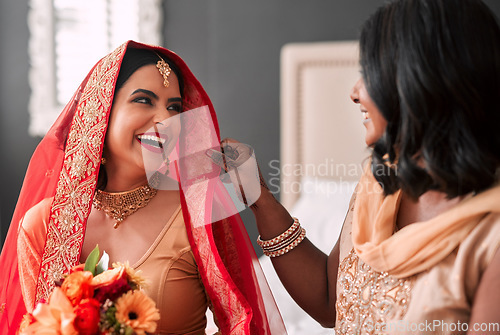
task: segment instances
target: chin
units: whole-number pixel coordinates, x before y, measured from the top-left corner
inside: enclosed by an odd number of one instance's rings
[[[376,141],[370,138],[365,138],[365,142],[367,146],[371,148],[372,147],[375,145]]]
[[[373,133],[368,131],[365,136],[365,142],[368,147],[373,147],[376,143],[379,139],[380,140],[383,134]]]

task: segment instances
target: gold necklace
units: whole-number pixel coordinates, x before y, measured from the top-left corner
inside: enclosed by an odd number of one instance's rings
[[[146,206],[157,193],[157,189],[154,188],[147,184],[130,191],[111,193],[100,190],[96,190],[95,197],[94,196],[93,206],[98,210],[104,211],[106,215],[116,220],[114,226],[115,230],[126,218],[140,209]]]

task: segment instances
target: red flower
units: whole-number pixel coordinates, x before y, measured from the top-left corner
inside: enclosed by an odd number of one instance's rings
[[[93,297],[94,289],[92,285],[92,280],[93,276],[91,272],[87,271],[78,271],[72,273],[65,278],[62,284],[61,289],[71,302],[73,306],[77,306],[82,299],[87,299]]]
[[[73,323],[75,328],[78,332],[79,335],[91,335],[98,334],[99,328],[100,313],[99,312],[100,304],[97,300],[93,299],[83,299],[80,303],[75,309],[76,316]]]
[[[101,302],[105,302],[106,299],[115,300],[123,294],[132,289],[128,282],[126,278],[123,276],[117,279],[110,283],[95,290],[95,294],[94,298]]]

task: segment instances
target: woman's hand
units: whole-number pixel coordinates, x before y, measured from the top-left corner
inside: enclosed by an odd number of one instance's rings
[[[299,245],[289,252],[281,256],[272,258],[272,262],[283,284],[289,293],[302,308],[325,327],[333,327],[335,322],[336,282],[339,260],[338,245],[335,246],[329,257],[314,246],[306,237]],[[274,197],[267,187],[261,176],[255,157],[253,149],[249,146],[232,139],[224,139],[221,143],[221,150],[208,150],[206,154],[219,166],[225,171],[222,175],[223,181],[232,183],[241,201],[250,206],[255,217],[261,239],[268,240],[275,238],[291,227],[294,220],[287,211]]]
[[[255,156],[254,151],[250,146],[239,142],[233,139],[228,138],[221,141],[220,151],[215,149],[210,149],[206,152],[213,162],[222,168],[221,179],[224,183],[232,183],[237,196],[240,201],[247,206],[250,206],[258,200],[261,194],[261,185],[265,185],[261,176]]]

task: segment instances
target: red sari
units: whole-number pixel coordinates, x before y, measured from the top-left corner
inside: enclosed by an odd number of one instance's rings
[[[184,110],[190,110],[200,107],[208,108],[207,120],[197,120],[192,127],[181,131],[197,134],[204,124],[211,124],[205,128],[214,133],[207,136],[216,145],[220,139],[216,115],[208,95],[180,57],[168,50],[129,41],[99,61],[82,83],[73,97],[35,151],[29,165],[7,237],[0,258],[0,334],[15,334],[25,313],[32,310],[36,302],[47,299],[56,281],[73,266],[78,264],[84,239],[87,219],[90,212],[97,181],[103,147],[117,79],[124,53],[129,47],[150,49],[167,56],[179,69],[184,80],[183,103]],[[259,265],[239,214],[211,223],[212,207],[216,198],[219,206],[232,207],[218,177],[219,169],[214,165],[200,167],[186,158],[176,165],[179,171],[182,210],[190,243],[207,293],[210,299],[222,334],[286,334],[284,326]],[[20,243],[19,233],[26,214],[43,200],[53,198],[45,231],[40,233],[42,241],[32,241],[43,245],[43,254],[35,252],[29,243]],[[201,141],[188,133],[178,147],[185,152],[195,151]]]

